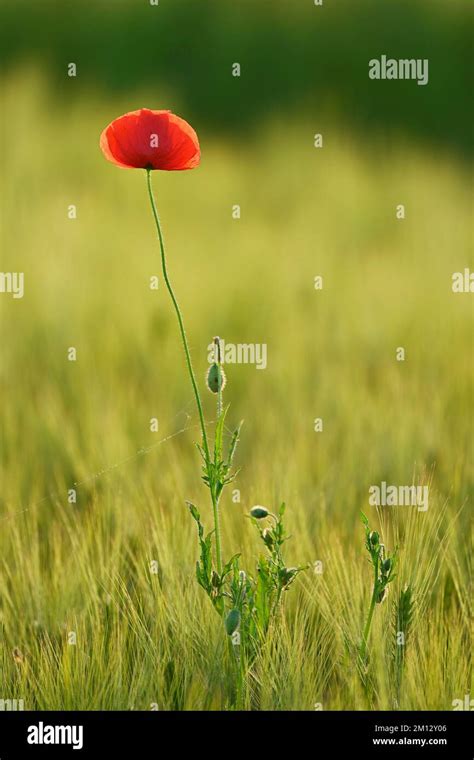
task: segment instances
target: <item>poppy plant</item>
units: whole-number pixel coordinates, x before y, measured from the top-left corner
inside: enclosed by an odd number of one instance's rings
[[[199,510],[193,503],[187,502],[191,515],[197,524],[200,553],[200,558],[196,565],[196,578],[221,617],[233,651],[232,659],[237,685],[237,703],[241,706],[245,661],[249,664],[255,660],[259,643],[265,636],[281,605],[282,595],[304,567],[285,567],[281,549],[287,538],[283,523],[284,503],[276,515],[260,506],[251,510],[250,517],[259,531],[267,555],[258,560],[257,574],[247,573],[240,569],[240,553],[224,563],[222,557],[220,518],[220,502],[223,490],[235,477],[233,461],[240,434],[240,425],[234,430],[226,452],[224,444],[225,423],[228,407],[223,408],[222,398],[226,380],[222,364],[220,338],[214,337],[215,357],[207,375],[207,387],[217,398],[217,415],[212,448],[209,443],[201,399],[193,368],[181,311],[168,274],[164,240],[151,182],[152,171],[158,169],[173,171],[197,167],[201,158],[197,134],[188,123],[170,112],[141,109],[115,119],[103,132],[100,141],[101,149],[108,160],[122,168],[140,168],[146,171],[147,187],[160,247],[163,277],[176,314],[198,413],[202,438],[198,448],[203,460],[202,479],[209,490],[213,513],[214,529],[206,535]],[[258,521],[269,521],[265,528],[259,528]]]

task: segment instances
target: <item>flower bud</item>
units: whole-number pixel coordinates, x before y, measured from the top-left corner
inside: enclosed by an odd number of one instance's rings
[[[250,514],[253,518],[258,519],[262,519],[268,516],[269,514],[268,510],[264,507],[259,505],[255,505],[250,511]]]
[[[245,583],[247,578],[246,574],[244,570],[240,570],[239,573],[239,580],[241,584],[243,584]]]
[[[288,568],[282,568],[280,571],[280,577],[282,581],[282,586],[287,586],[295,576],[297,572],[297,568],[293,567]]]
[[[230,636],[237,630],[240,624],[240,613],[238,609],[232,609],[228,614],[225,620],[225,625],[226,633]]]
[[[217,393],[223,390],[225,386],[226,382],[226,377],[222,366],[216,363],[210,365],[207,375],[206,380],[208,389],[213,393]]]
[[[381,566],[382,572],[387,576],[392,568],[392,558],[388,558],[383,561]]]
[[[372,546],[375,546],[379,544],[379,535],[377,531],[372,531],[369,536],[369,539]]]
[[[214,570],[212,571],[211,580],[212,586],[217,587],[219,587],[220,583],[220,578],[218,573]]]

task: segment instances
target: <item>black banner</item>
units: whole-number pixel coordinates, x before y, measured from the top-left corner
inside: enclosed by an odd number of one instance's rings
[[[20,757],[94,757],[119,755],[139,758],[169,756],[182,752],[212,752],[213,757],[243,756],[247,751],[258,752],[282,751],[284,745],[304,754],[317,757],[322,749],[329,748],[337,755],[344,752],[368,754],[372,757],[403,756],[422,758],[450,757],[461,760],[473,757],[473,724],[471,711],[448,712],[226,712],[0,712],[0,760],[15,760]]]

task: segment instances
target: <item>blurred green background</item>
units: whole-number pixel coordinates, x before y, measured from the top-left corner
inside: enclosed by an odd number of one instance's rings
[[[27,59],[46,72],[50,88],[65,106],[77,97],[79,91],[93,92],[107,99],[125,95],[136,99],[137,87],[145,88],[148,96],[160,103],[165,99],[185,108],[187,116],[202,128],[225,130],[239,137],[273,115],[291,124],[306,115],[320,123],[332,113],[353,135],[355,128],[368,137],[377,131],[401,132],[411,138],[465,152],[472,152],[472,119],[466,109],[472,63],[472,4],[467,0],[340,0],[315,7],[313,0],[271,1],[160,0],[159,7],[150,7],[149,0],[45,0],[39,4],[23,0],[2,0],[0,34],[2,67],[10,72]],[[430,86],[421,88],[406,81],[367,84],[367,61],[382,54],[398,58],[429,58]],[[65,76],[65,62],[76,61],[80,72],[73,88]],[[229,79],[230,63],[240,61],[244,73],[238,81]]]
[[[403,2],[342,0],[317,7],[310,0],[215,2],[125,0],[35,3],[3,0],[0,7],[3,196],[1,270],[25,272],[25,295],[22,301],[0,294],[2,525],[2,675],[6,690],[39,707],[146,707],[159,690],[165,708],[221,707],[225,688],[207,669],[216,656],[205,601],[190,584],[196,555],[195,536],[183,499],[195,500],[209,519],[194,445],[197,421],[173,314],[160,274],[157,244],[142,171],[124,171],[106,163],[97,146],[101,130],[117,115],[140,107],[169,108],[190,121],[201,139],[202,165],[190,173],[154,173],[154,184],[168,248],[170,273],[182,306],[198,377],[204,379],[208,343],[216,333],[229,342],[268,344],[268,369],[228,365],[229,420],[245,419],[239,457],[241,502],[223,501],[225,554],[241,551],[253,563],[256,543],[243,513],[254,503],[288,502],[292,562],[324,560],[330,572],[340,562],[330,555],[336,540],[347,564],[347,588],[339,591],[341,604],[353,592],[353,629],[363,615],[365,569],[359,520],[371,483],[430,483],[430,510],[420,517],[430,558],[412,541],[403,561],[402,584],[425,569],[423,609],[433,606],[413,654],[406,709],[449,708],[451,700],[468,692],[466,605],[469,518],[466,503],[472,491],[472,295],[451,292],[451,273],[473,266],[470,177],[472,122],[467,95],[471,72],[472,3],[466,0]],[[308,663],[324,652],[323,670],[292,668],[274,677],[283,690],[277,700],[273,682],[262,704],[270,708],[309,709],[322,690],[330,710],[366,706],[363,695],[348,691],[338,649],[322,646],[316,628],[333,640],[332,620],[319,618],[305,597],[320,593],[306,586],[290,620],[306,615],[314,635],[299,643],[298,656]],[[368,78],[368,59],[382,56],[429,59],[430,81],[424,88],[411,81],[372,82]],[[426,642],[445,657],[443,670],[426,666]],[[19,669],[10,656],[15,645],[30,655],[29,671]],[[149,587],[148,559],[160,561],[160,587]],[[83,633],[74,655],[63,636],[72,625]],[[377,706],[390,709],[389,687],[382,677]],[[195,640],[190,652],[186,610],[192,610]],[[215,417],[211,395],[204,400],[209,425]],[[108,598],[119,599],[116,617],[103,604]],[[77,484],[77,505],[67,503],[67,490]],[[396,362],[396,347],[406,348],[406,362]],[[324,419],[324,433],[314,433],[314,418]],[[69,62],[77,63],[77,78],[66,76]],[[324,148],[313,147],[314,133],[323,134]],[[69,346],[77,348],[77,362],[66,361]],[[161,280],[158,293],[148,288],[154,274]],[[231,77],[232,63],[241,63],[241,78]],[[322,291],[313,289],[316,274],[325,278]],[[406,219],[395,218],[399,203],[406,205]],[[77,220],[68,219],[68,205],[77,205]],[[151,417],[159,418],[159,433],[150,432]],[[232,219],[232,205],[241,205],[241,219]],[[446,650],[448,628],[456,644]]]

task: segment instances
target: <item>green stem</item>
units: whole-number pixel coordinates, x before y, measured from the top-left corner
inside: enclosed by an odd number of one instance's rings
[[[363,634],[360,650],[360,657],[363,663],[365,660],[366,653],[369,634],[377,598],[378,592],[378,561],[376,562],[375,571],[374,584],[372,596],[367,619]]]
[[[219,505],[221,493],[219,496],[215,496],[215,510],[216,518],[215,523],[216,531],[216,550],[219,556],[220,552],[220,547],[218,551],[217,548],[221,543],[219,513]],[[219,383],[217,402],[217,423],[219,421],[223,411],[223,396],[222,383]],[[220,343],[218,338],[217,345],[217,356],[219,368],[222,371]],[[217,460],[221,462],[222,456],[222,444],[218,453],[217,451]],[[222,563],[220,557],[219,559],[222,568]]]
[[[370,629],[376,601],[375,595],[375,591],[374,591],[371,602],[365,628],[364,630],[362,643],[361,647],[360,654],[362,661],[365,661],[365,657]]]
[[[221,538],[220,527],[219,504],[219,497],[217,497],[213,489],[211,489],[211,497],[213,510],[214,524],[215,529],[216,551],[216,560],[218,573],[221,574],[222,572],[222,559]]]
[[[223,399],[222,384],[220,381],[219,383],[217,399],[217,420],[218,422],[222,413],[223,405]],[[215,360],[218,366],[220,374],[222,371],[221,355],[220,344],[220,338],[216,337],[214,340],[216,352]],[[221,380],[221,375],[219,375],[219,380]],[[221,455],[222,451],[218,453]]]
[[[193,369],[182,316],[178,303],[168,276],[164,241],[159,217],[152,189],[151,178],[151,170],[147,168],[147,185],[149,197],[157,230],[160,246],[163,276],[176,313],[185,353],[187,366],[195,398],[198,411],[202,435],[202,441],[208,469],[211,461],[208,442],[206,432],[202,405]],[[217,567],[220,574],[222,570],[221,544],[218,505],[212,487],[211,489],[211,496],[213,509],[216,543]]]

